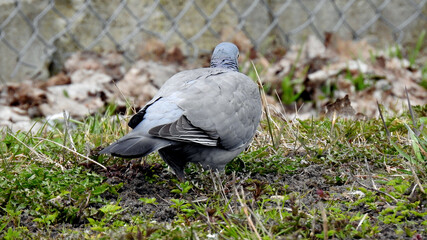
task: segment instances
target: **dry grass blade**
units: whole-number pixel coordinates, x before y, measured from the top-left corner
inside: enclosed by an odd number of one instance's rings
[[[391,140],[391,135],[388,129],[383,116],[380,106],[377,100],[377,106],[379,111],[380,117],[382,121],[387,134],[388,139]]]
[[[280,97],[276,91],[275,93],[278,99],[283,111],[283,114],[281,114],[281,117],[284,121],[282,125],[279,129],[279,136],[283,135],[284,136],[292,135],[295,137],[295,141],[299,141],[300,145],[295,144],[294,147],[293,151],[295,152],[299,150],[302,146],[306,151],[311,152],[313,152],[305,143],[299,134],[300,134],[299,130],[294,121],[298,115],[298,110],[296,107],[295,112],[296,110],[295,116],[292,121],[289,121],[288,117],[286,116],[286,112],[281,101]],[[287,131],[287,135],[282,132],[285,130]],[[296,130],[292,129],[293,126]],[[290,122],[289,123],[289,124],[286,123]]]
[[[399,150],[399,152],[407,158],[409,167],[410,167],[413,176],[416,182],[419,186],[421,192],[425,193],[424,189],[417,175],[412,162],[411,157]],[[377,102],[379,113],[387,133],[387,136],[389,140],[395,148],[399,149],[391,139],[391,136],[389,131],[386,125],[378,102]],[[416,126],[415,120],[410,103],[408,93],[405,87],[408,104],[411,116],[413,121],[414,127],[415,128]],[[397,199],[386,193],[375,189],[375,190],[384,194],[390,197],[396,201],[397,203]],[[413,134],[417,134],[416,128],[413,133]],[[411,130],[408,126],[409,131],[411,131]]]
[[[62,144],[58,143],[48,139],[37,137],[34,138],[44,141],[47,141],[54,144],[59,146],[85,159],[99,166],[105,170],[107,170],[107,168],[101,164],[88,157],[81,154],[76,151],[71,149],[67,147]]]
[[[78,216],[82,216],[83,212],[83,210],[89,205],[91,194],[92,196],[92,192],[89,192],[86,198],[86,201],[81,203],[81,207],[80,207],[78,212],[77,214]]]
[[[405,85],[405,92],[408,104],[408,106],[410,114],[414,128],[413,129],[413,133],[417,138],[421,133],[417,128],[416,123],[415,116],[413,112],[409,97],[408,91]],[[425,194],[424,188],[423,187],[417,175],[412,162],[410,160],[409,164],[412,173],[418,186],[420,187],[420,191]],[[422,149],[421,147],[420,149]]]
[[[67,138],[68,138],[70,142],[71,146],[73,150],[76,150],[75,144],[71,135],[70,130],[70,114],[68,112],[64,111],[63,112],[63,116],[65,125],[64,144]]]
[[[235,188],[235,192],[242,207],[244,213],[247,218],[249,226],[251,227],[257,237],[257,239],[261,240],[262,239],[257,230],[252,220],[250,215],[249,214],[247,205],[244,203],[237,190],[237,188]],[[244,199],[244,193],[242,188],[242,195]]]
[[[368,213],[366,213],[362,218],[359,223],[357,227],[356,226],[356,230],[358,230],[368,215]]]
[[[246,209],[249,213],[249,215],[253,217],[258,224],[258,225],[264,233],[264,234],[268,234],[272,240],[273,237],[267,230],[257,214],[249,207],[246,207]],[[244,197],[244,192],[243,187],[241,187],[242,199],[246,199]]]
[[[12,136],[14,138],[24,146],[29,149],[32,153],[34,153],[41,162],[45,163],[44,159],[45,159],[49,160],[46,162],[53,164],[61,169],[61,171],[64,171],[66,169],[62,165],[54,161],[47,156],[43,155],[39,153],[33,148],[27,145],[15,136],[12,134],[9,135]]]
[[[313,214],[312,219],[310,236],[313,240],[315,236],[315,231],[316,221],[315,214]]]
[[[425,194],[425,191],[422,185],[420,179],[419,181],[418,175],[417,175],[414,167],[412,163],[410,162],[409,161],[409,165],[414,178],[416,183],[419,187],[421,192]]]
[[[363,187],[372,191],[375,191],[379,193],[383,194],[388,197],[392,199],[396,203],[400,201],[391,195],[385,192],[378,189],[376,189],[372,187],[370,187],[360,182],[356,179],[354,178],[356,182],[362,186]]]
[[[257,81],[259,89],[261,96],[263,106],[266,116],[267,121],[268,129],[269,134],[272,140],[273,148],[276,149],[276,141],[274,137],[272,129],[271,116],[270,112],[267,105],[266,95],[263,89],[263,86],[257,70],[252,60],[251,63],[254,69],[255,73],[257,77]]]
[[[219,187],[218,191],[221,193],[222,197],[226,200],[224,201],[227,202],[229,201],[225,190],[224,187],[223,182],[221,178],[221,175],[216,169],[213,174],[213,175],[217,177],[216,178],[218,183],[218,189]],[[231,205],[229,205],[229,208],[232,213],[233,211],[233,209]],[[211,170],[210,170],[211,172],[213,171]]]
[[[332,122],[330,132],[331,137],[333,137],[334,133],[333,135],[333,131],[337,118],[336,111],[334,111],[333,114]]]
[[[328,238],[328,222],[326,214],[326,209],[324,207],[322,202],[320,202],[321,214],[323,223],[323,227],[324,239],[327,240]]]
[[[405,85],[405,91],[408,104],[408,106],[410,114],[414,128],[414,133],[415,131],[416,136],[419,136],[420,133],[417,131],[416,126],[415,116],[414,115],[410,101],[408,91]]]
[[[372,183],[373,188],[377,190],[378,190],[378,189],[376,185],[374,180],[373,179],[372,174],[370,170],[368,162],[367,163],[367,159],[365,156],[365,162],[369,178]]]
[[[117,85],[116,81],[114,81],[114,86],[117,88],[120,93],[120,94],[126,103],[132,110],[133,114],[136,114],[137,112],[134,106],[134,104],[131,104],[125,96],[121,90]]]

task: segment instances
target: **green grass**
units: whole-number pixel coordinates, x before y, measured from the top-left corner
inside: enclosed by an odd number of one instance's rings
[[[427,61],[422,68],[421,70],[422,78],[421,76],[421,81],[420,85],[426,89],[427,89]]]
[[[115,105],[108,106],[103,113],[79,121],[70,119],[53,125],[45,124],[43,130],[12,133],[6,129],[2,130],[0,145],[0,239],[217,239],[351,239],[360,238],[367,239],[414,238],[427,236],[427,126],[427,107],[409,105],[408,112],[400,116],[391,115],[381,108],[384,118],[362,121],[320,118],[305,120],[288,119],[285,115],[274,115],[262,120],[259,131],[250,148],[228,164],[224,173],[213,173],[191,164],[185,169],[186,181],[180,183],[156,153],[141,160],[129,160],[98,155],[99,150],[129,132],[127,117],[122,118],[114,114]],[[289,75],[283,78],[279,96],[285,104],[298,100],[301,94],[292,90],[303,83],[294,79],[294,68]],[[351,76],[350,72],[347,76],[359,91],[371,85],[368,75]],[[412,66],[420,51],[420,43],[410,53]],[[332,96],[335,88],[332,84],[323,89],[325,96]],[[426,83],[427,64],[422,67],[422,85]],[[257,72],[250,69],[248,75],[257,80]],[[398,47],[394,55],[404,57]],[[264,91],[272,91],[271,86],[264,86]],[[128,113],[134,112],[129,106]],[[424,33],[418,42],[424,39]]]
[[[243,153],[227,166],[226,174],[202,172],[200,167],[191,164],[186,170],[187,182],[179,182],[157,155],[149,156],[141,166],[148,166],[148,174],[137,177],[158,191],[145,194],[139,194],[128,189],[132,184],[132,179],[112,176],[113,171],[124,173],[131,168],[128,160],[97,155],[97,147],[106,145],[126,133],[125,121],[113,116],[107,111],[107,115],[98,115],[86,118],[83,122],[70,121],[66,124],[60,123],[35,133],[13,133],[6,131],[2,136],[0,162],[0,225],[1,237],[7,239],[36,238],[54,239],[61,238],[113,239],[120,237],[131,239],[156,239],[205,238],[217,236],[221,239],[274,239],[284,237],[299,237],[303,239],[347,238],[362,238],[377,239],[386,233],[404,238],[427,234],[427,214],[425,208],[426,196],[415,183],[419,182],[426,189],[426,157],[427,129],[416,132],[425,118],[415,118],[415,127],[409,114],[397,117],[386,117],[385,122],[390,133],[389,139],[380,118],[364,121],[317,119],[301,121],[285,121],[282,116],[273,116],[270,122],[277,144],[274,148],[267,130],[268,121],[262,120],[262,129],[249,151]],[[161,221],[155,214],[160,208],[172,212],[170,219]],[[124,202],[128,197],[130,192],[135,195],[135,203]],[[426,107],[416,107],[414,111],[425,116]],[[132,212],[135,207],[149,209],[144,212]],[[95,165],[90,160],[98,162],[104,166]]]

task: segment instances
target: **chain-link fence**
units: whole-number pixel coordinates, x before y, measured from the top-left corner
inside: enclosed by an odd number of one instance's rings
[[[300,42],[311,33],[323,40],[325,32],[333,32],[344,38],[357,40],[363,38],[376,45],[414,42],[419,34],[427,25],[427,0],[385,1],[365,0],[246,0],[188,0],[172,1],[150,0],[118,0],[114,1],[92,0],[30,0],[14,1],[2,0],[0,4],[0,76],[3,81],[20,80],[24,78],[47,75],[49,65],[63,61],[70,53],[81,50],[106,51],[117,51],[122,52],[127,62],[131,63],[139,57],[141,46],[151,39],[155,39],[167,45],[178,45],[188,57],[209,52],[221,40],[244,40],[259,50],[264,51],[275,45],[286,45]]]

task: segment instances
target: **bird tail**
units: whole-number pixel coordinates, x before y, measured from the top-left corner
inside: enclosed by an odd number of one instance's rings
[[[116,142],[105,148],[98,153],[103,154],[110,154],[114,156],[126,158],[133,158],[144,157],[152,152],[164,147],[171,145],[170,141],[166,141],[161,139],[152,138],[143,136],[137,136],[130,134],[120,139]]]

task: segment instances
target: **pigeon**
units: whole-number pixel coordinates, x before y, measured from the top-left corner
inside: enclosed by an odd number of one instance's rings
[[[239,72],[238,67],[239,50],[233,43],[223,42],[215,47],[211,58],[210,67],[183,71],[176,74],[166,81],[155,96],[137,113],[130,120],[128,124],[133,130],[129,133],[114,143],[100,151],[100,154],[110,154],[114,156],[126,158],[136,158],[143,157],[157,150],[161,157],[173,170],[179,180],[183,180],[185,165],[189,162],[198,163],[205,169],[224,170],[226,164],[247,148],[254,136],[260,121],[262,110],[260,94],[257,84],[247,76]]]

